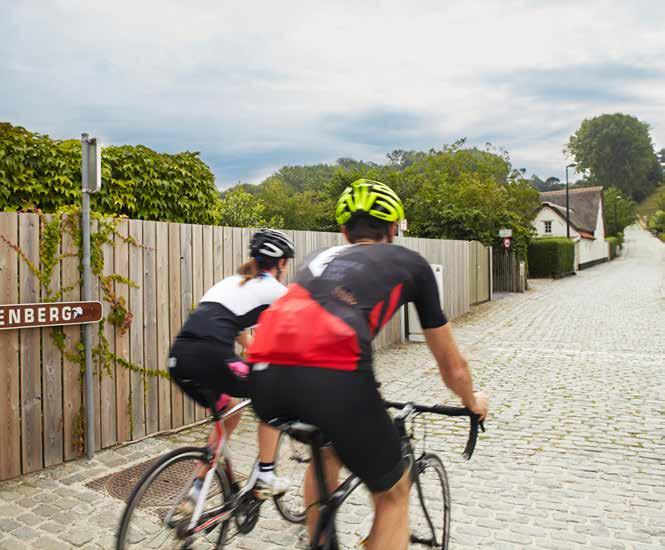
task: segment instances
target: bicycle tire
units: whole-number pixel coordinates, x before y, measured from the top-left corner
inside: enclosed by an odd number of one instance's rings
[[[441,460],[437,455],[430,453],[424,453],[415,463],[414,467],[415,475],[410,497],[409,512],[410,542],[418,547],[433,548],[448,550],[450,533],[450,512],[451,504],[449,484],[445,468]]]
[[[170,452],[157,459],[143,475],[130,494],[123,512],[117,534],[116,550],[125,550],[136,548],[159,548],[157,535],[154,535],[151,541],[146,541],[144,537],[152,536],[150,529],[162,527],[168,535],[164,542],[172,543],[178,539],[174,528],[164,524],[164,515],[175,506],[186,490],[186,486],[176,481],[184,476],[190,482],[192,473],[198,462],[204,461],[207,455],[206,448],[190,447],[183,447]],[[216,501],[214,505],[221,505],[230,498],[231,492],[230,485],[225,472],[216,469],[208,498]],[[220,529],[216,547],[221,548],[228,529],[228,519],[214,527]],[[159,504],[160,493],[166,492],[163,503]],[[135,518],[137,527],[129,528]]]
[[[275,455],[275,471],[276,475],[287,478],[291,481],[290,489],[283,495],[274,498],[275,506],[282,517],[289,522],[296,524],[304,524],[306,517],[306,509],[304,499],[304,487],[305,473],[310,462],[310,451],[308,446],[293,439],[285,433],[281,431]]]

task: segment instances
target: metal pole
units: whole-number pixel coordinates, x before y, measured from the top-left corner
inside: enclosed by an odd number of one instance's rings
[[[83,301],[91,301],[91,275],[90,252],[90,195],[88,191],[89,187],[89,135],[84,132],[81,136],[82,152],[82,209],[81,213],[83,281],[82,292]],[[86,422],[85,433],[86,456],[89,461],[94,457],[95,449],[94,422],[93,375],[92,350],[92,324],[83,324],[83,336],[85,355]]]
[[[567,238],[570,239],[570,218],[569,211],[570,213],[569,202],[569,189],[568,170],[569,166],[566,166],[566,171],[565,169],[566,175],[566,211],[567,233]]]

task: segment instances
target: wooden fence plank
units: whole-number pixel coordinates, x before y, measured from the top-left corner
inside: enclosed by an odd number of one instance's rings
[[[181,326],[181,245],[180,235],[181,225],[174,223],[169,223],[168,227],[169,235],[169,267],[168,271],[170,276],[169,287],[169,322],[171,337],[172,341],[179,331]],[[171,393],[171,412],[172,426],[175,428],[183,425],[183,395],[181,390],[174,384],[172,384]]]
[[[59,328],[50,327],[41,329],[42,347],[42,376],[43,398],[43,424],[44,466],[46,467],[63,462],[63,422],[62,399],[62,354],[54,339],[54,331],[60,332]],[[60,260],[54,266],[49,287],[49,296],[44,296],[43,301],[51,299],[61,290]],[[47,224],[55,220],[53,215],[46,215],[43,222]],[[56,255],[60,255],[61,248],[58,244]]]
[[[206,292],[215,282],[214,249],[214,239],[213,232],[215,228],[211,226],[202,226],[202,259],[203,281],[202,294]],[[220,255],[223,250],[220,243]],[[220,265],[223,271],[223,261]],[[200,300],[199,296],[196,300]]]
[[[101,420],[101,442],[102,448],[110,447],[118,441],[117,434],[116,396],[115,387],[115,364],[100,362],[98,366],[100,370]],[[111,242],[102,244],[103,264],[102,277],[108,277],[114,273],[114,250],[112,239]],[[103,335],[109,347],[111,353],[115,353],[115,326],[107,320],[104,324]],[[111,304],[105,300],[102,300],[104,317],[106,320],[111,308]],[[100,294],[104,299],[105,295],[102,281],[100,279]]]
[[[116,416],[118,441],[123,442],[131,440],[131,412],[130,371],[122,365],[120,361],[116,361],[115,377],[116,385]],[[127,220],[119,220],[114,241],[114,261],[115,273],[122,278],[129,278],[129,246],[125,239],[129,236],[129,225]],[[129,332],[126,328],[116,327],[115,336],[115,352],[117,357],[126,361],[130,361],[130,337]],[[123,300],[127,307],[129,303],[129,289],[126,283],[116,280],[115,285],[115,293],[118,300]]]
[[[145,290],[143,286],[143,222],[139,220],[129,220],[129,234],[131,239],[140,246],[129,244],[129,279],[138,286],[132,286],[129,290],[129,309],[133,316],[129,337],[130,341],[130,363],[144,369],[144,306],[143,297]],[[130,372],[131,423],[131,439],[137,439],[142,437],[146,434],[145,421],[145,393],[144,389],[145,379],[143,372]]]
[[[144,325],[143,341],[144,349],[144,365],[147,370],[154,371],[159,368],[158,358],[160,351],[158,346],[157,329],[157,302],[156,239],[156,227],[155,222],[144,220],[143,225],[143,303]],[[158,379],[154,376],[147,375],[144,381],[146,385],[145,398],[145,413],[146,433],[150,434],[159,431],[159,406]]]
[[[193,255],[192,251],[193,241],[193,226],[189,224],[184,224],[180,226],[181,262],[181,322],[184,323],[192,310],[193,301]],[[185,425],[190,424],[195,421],[195,403],[188,396],[184,395],[183,406],[183,421]]]
[[[213,285],[221,280],[222,280],[225,275],[224,261],[225,243],[226,233],[223,227],[217,226],[212,228],[213,234]],[[229,250],[229,258],[230,256],[230,248]],[[230,238],[230,232],[228,234]]]
[[[94,415],[95,443],[95,450],[101,450],[102,433],[101,426],[101,372],[99,363],[93,356],[93,393],[95,401]],[[93,273],[92,275],[91,296],[92,300],[100,300],[99,278]],[[99,333],[100,325],[94,324],[92,330],[92,335],[93,351],[99,344]],[[91,234],[97,233],[99,224],[94,218],[91,222]]]
[[[40,342],[40,331],[36,329],[22,329],[19,333],[20,342],[21,410],[22,436],[22,472],[27,473],[37,471],[43,467],[42,424],[42,401]],[[39,268],[39,217],[35,214],[24,214],[19,217],[19,246],[30,262]],[[21,261],[19,265],[19,298],[21,303],[35,303],[40,301],[40,285],[38,280],[25,262]]]
[[[170,305],[169,280],[171,276],[169,262],[169,224],[165,222],[156,222],[156,290],[157,312],[157,348],[158,352],[157,359],[159,371],[168,372],[167,362],[170,343]],[[158,384],[159,403],[158,407],[159,419],[159,430],[164,430],[172,428],[171,413],[171,381],[160,376]]]
[[[19,330],[2,330],[0,334],[0,349],[3,355],[0,365],[0,388],[4,389],[0,397],[0,480],[16,477],[21,474],[21,434],[20,413]],[[18,256],[5,242],[0,240],[0,302],[6,304],[18,304],[19,296],[18,291],[19,287]],[[18,213],[0,213],[0,235],[13,244],[18,244]]]
[[[246,259],[249,256],[245,252],[243,244],[243,232],[242,228],[231,228],[232,240],[233,240],[232,259],[233,273],[235,273],[240,266]],[[225,228],[225,233],[229,229]]]
[[[63,357],[63,371],[62,375],[63,393],[63,437],[64,459],[69,460],[79,457],[83,450],[83,428],[82,389],[81,366],[79,362],[67,356],[77,353],[77,348],[81,341],[81,326],[76,326],[62,327],[65,338],[65,357]],[[62,275],[63,301],[75,301],[80,299],[80,264],[77,245],[72,235],[64,231],[62,241],[62,252],[64,256],[62,263]]]
[[[284,280],[282,282],[286,285],[290,284],[293,281],[296,271],[301,265],[297,263],[295,258],[289,260]],[[287,230],[283,232],[293,241],[293,231]]]
[[[223,254],[222,252],[223,260],[223,267],[221,277],[216,279],[216,283],[223,278],[231,275],[235,273],[233,261],[233,237],[232,228],[224,227],[222,236]]]
[[[192,225],[192,251],[191,255],[192,269],[192,307],[196,306],[200,300],[204,291],[204,265],[203,226],[199,225]],[[192,401],[194,408],[194,416],[193,420],[201,420],[204,416],[204,411],[202,407],[196,403]],[[209,251],[212,255],[212,250]]]

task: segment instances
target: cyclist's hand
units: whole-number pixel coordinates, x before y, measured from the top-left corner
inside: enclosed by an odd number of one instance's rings
[[[483,392],[474,392],[474,403],[465,405],[470,409],[476,414],[480,416],[480,420],[483,421],[487,418],[489,405],[489,400],[487,395]]]

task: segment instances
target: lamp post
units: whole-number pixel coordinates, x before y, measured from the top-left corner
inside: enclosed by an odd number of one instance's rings
[[[569,200],[569,186],[568,169],[573,168],[577,166],[574,162],[565,167],[566,185],[566,212],[567,234],[567,238],[570,239],[570,216],[569,211],[570,213]]]

